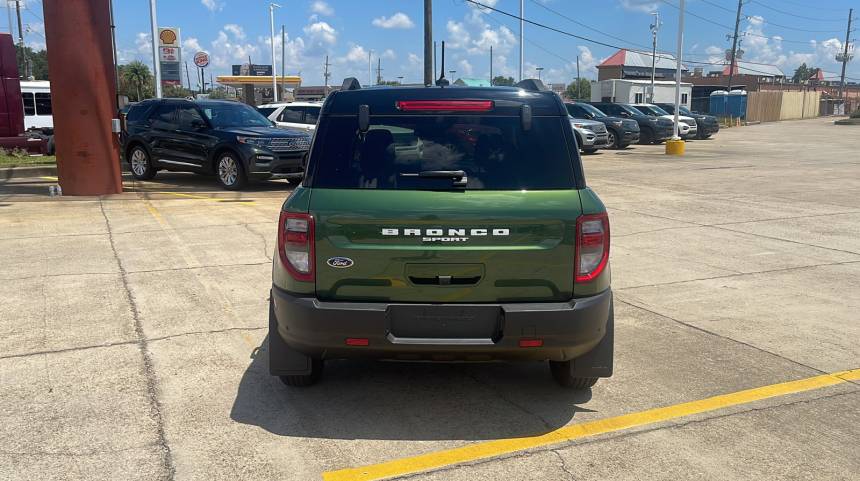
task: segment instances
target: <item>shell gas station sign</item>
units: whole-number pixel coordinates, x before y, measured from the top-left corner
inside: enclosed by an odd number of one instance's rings
[[[162,85],[181,85],[181,74],[180,65],[182,60],[181,49],[181,38],[179,28],[171,27],[161,27],[158,31],[159,59],[161,70]]]

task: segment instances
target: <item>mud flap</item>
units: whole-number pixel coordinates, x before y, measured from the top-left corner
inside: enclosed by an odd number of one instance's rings
[[[574,377],[611,377],[613,372],[614,348],[614,316],[613,301],[610,301],[610,305],[606,327],[606,333],[601,341],[589,352],[571,361]]]
[[[269,358],[269,370],[271,375],[279,376],[292,375],[310,375],[312,372],[312,359],[309,357],[291,348],[284,342],[277,329],[277,321],[274,310],[273,301],[270,299],[269,326],[268,342]]]

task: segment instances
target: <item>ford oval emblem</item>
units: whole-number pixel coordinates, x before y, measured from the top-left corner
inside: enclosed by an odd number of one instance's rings
[[[332,257],[327,260],[327,264],[331,267],[340,269],[352,267],[354,263],[352,259],[345,257],[335,256],[337,257]]]

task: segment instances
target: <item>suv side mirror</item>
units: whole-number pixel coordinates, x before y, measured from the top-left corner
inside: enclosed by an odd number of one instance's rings
[[[621,117],[628,118],[630,117],[630,114],[626,111],[621,111],[620,114]]]
[[[586,113],[582,116],[586,119],[592,120],[594,118],[592,114],[588,113]]]
[[[195,119],[191,120],[190,125],[193,130],[200,130],[206,128],[206,123],[202,120],[198,119]]]

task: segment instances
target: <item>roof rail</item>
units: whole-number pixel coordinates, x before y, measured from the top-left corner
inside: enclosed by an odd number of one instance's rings
[[[341,89],[342,91],[351,90],[357,90],[361,89],[361,85],[359,81],[354,77],[349,77],[344,79]]]
[[[537,79],[524,79],[514,85],[515,87],[521,88],[525,90],[538,92],[541,91],[547,91],[549,90],[541,80]]]

